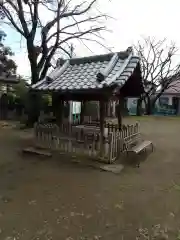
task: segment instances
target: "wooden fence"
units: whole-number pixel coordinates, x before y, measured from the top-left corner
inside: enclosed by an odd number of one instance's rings
[[[34,131],[35,141],[36,146],[44,148],[48,148],[52,150],[56,150],[73,155],[83,155],[91,157],[96,159],[100,159],[102,162],[111,163],[115,161],[125,149],[124,147],[124,143],[123,139],[128,137],[130,138],[135,134],[139,133],[139,123],[132,125],[123,126],[121,130],[118,129],[116,125],[112,126],[112,124],[108,125],[105,124],[105,128],[108,129],[106,136],[104,136],[104,144],[100,148],[100,130],[93,131],[93,128],[88,128],[82,131],[80,137],[77,133],[73,128],[74,125],[72,125],[65,123],[60,127],[53,123],[49,123],[45,124],[41,123],[36,123],[34,127]]]
[[[132,138],[137,137],[137,136],[140,132],[140,131],[139,123],[134,124],[130,125],[123,125],[121,130],[118,129],[116,125],[114,128],[109,128],[109,133],[111,140],[110,139],[109,162],[111,163],[115,161],[115,160],[119,158],[120,154],[127,150],[126,149],[124,142],[124,139],[126,139],[126,141],[130,141]]]

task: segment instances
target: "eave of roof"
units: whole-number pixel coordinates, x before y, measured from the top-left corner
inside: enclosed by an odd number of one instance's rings
[[[18,84],[19,82],[19,77],[18,79],[16,75],[7,77],[3,76],[0,76],[0,83],[9,84]]]

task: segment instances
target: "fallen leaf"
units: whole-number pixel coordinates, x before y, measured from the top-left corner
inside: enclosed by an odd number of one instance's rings
[[[0,201],[1,199],[4,203],[8,203],[12,201],[12,198],[4,196],[0,196]]]
[[[85,218],[90,219],[92,216],[92,214],[89,214],[85,216],[87,217]]]
[[[114,226],[114,224],[110,223],[108,223],[104,226],[107,228]]]
[[[124,206],[123,202],[119,203],[121,204],[116,204],[115,207],[116,208],[120,210],[123,210]]]
[[[71,217],[74,217],[75,215],[74,211],[73,213],[72,211],[70,214]]]
[[[172,212],[171,211],[169,215],[174,218],[175,216],[176,215]]]
[[[94,240],[98,240],[102,238],[102,236],[94,236]]]
[[[27,203],[30,205],[36,205],[37,204],[36,200],[32,200]]]
[[[56,208],[55,207],[54,212],[59,212],[59,210],[60,209]]]
[[[59,220],[58,218],[56,221],[57,224],[60,224],[61,222],[60,218]]]
[[[43,235],[48,231],[45,229],[41,229],[37,231],[37,235]]]
[[[16,240],[16,238],[11,236],[9,236],[4,239],[5,240]]]
[[[84,216],[84,215],[83,211],[82,213],[71,212],[70,215],[71,217],[78,216]]]

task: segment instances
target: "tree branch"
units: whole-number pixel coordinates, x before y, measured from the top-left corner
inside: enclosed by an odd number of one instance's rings
[[[1,3],[0,1],[0,6],[8,20],[10,21],[13,26],[19,33],[25,37],[25,33],[20,29],[13,18],[12,14],[10,12],[5,6],[2,1]],[[12,7],[14,5],[11,5],[13,3],[9,3]]]
[[[63,30],[67,30],[69,28],[75,27],[79,25],[80,24],[87,22],[94,21],[98,19],[104,17],[102,16],[106,16],[104,15],[101,16],[91,17],[84,19],[80,21],[75,22],[72,24],[70,24],[64,27],[59,30],[61,34],[63,32],[65,31]],[[51,39],[57,35],[57,32],[52,33],[47,39],[46,42],[48,43]]]
[[[33,40],[34,40],[37,28],[38,20],[38,10],[39,0],[37,0],[33,2],[34,7],[34,11],[33,12],[31,3],[28,2],[27,4],[28,4],[30,11],[31,18],[32,22],[32,28],[30,34],[30,35],[32,39]]]
[[[29,33],[29,32],[26,21],[25,22],[24,11],[23,6],[21,0],[17,0],[18,8],[19,8],[18,13],[19,19],[21,23],[25,36],[28,37]]]
[[[69,55],[69,50],[67,46],[71,43],[72,40],[77,39],[85,45],[85,41],[93,41],[97,43],[101,36],[97,34],[100,31],[104,30],[105,28],[99,20],[107,15],[98,13],[90,15],[92,8],[97,0],[91,0],[88,2],[81,0],[78,5],[72,0],[54,0],[52,7],[49,4],[47,0],[4,0],[2,4],[0,0],[0,9],[2,10],[6,17],[3,21],[8,21],[18,33],[19,33],[26,39],[29,62],[30,62],[31,68],[32,81],[37,81],[45,76],[54,56],[58,50]],[[44,11],[51,13],[47,15],[47,19],[41,19],[42,16],[40,11]],[[39,37],[38,35],[40,31],[41,37],[41,43],[38,44]],[[90,36],[94,37],[92,40]],[[85,15],[89,13],[89,16]]]
[[[161,40],[157,41],[154,37],[152,40],[149,36],[148,38],[143,39],[143,43],[139,42],[138,43],[135,47],[136,52],[140,56],[143,75],[143,82],[146,89],[145,90],[145,94],[146,98],[151,98],[153,95],[153,100],[151,99],[152,100],[154,104],[155,102],[161,95],[171,84],[174,80],[175,82],[178,76],[180,76],[179,69],[179,65],[175,66],[173,63],[173,59],[177,50],[174,43],[171,43],[166,49],[165,47],[166,39]],[[156,94],[156,93],[158,89],[158,94]]]

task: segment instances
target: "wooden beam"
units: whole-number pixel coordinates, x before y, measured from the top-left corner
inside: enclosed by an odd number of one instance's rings
[[[86,104],[86,102],[84,99],[81,103],[81,107],[80,120],[80,124],[83,124],[84,120],[84,116]]]
[[[73,101],[69,101],[69,115],[68,120],[69,118],[69,124],[71,125],[73,122],[73,111],[72,113],[73,107]]]
[[[100,103],[99,111],[100,115],[100,156],[103,156],[104,148],[104,129],[105,113],[105,101],[101,100]]]
[[[59,119],[59,124],[61,125],[63,121],[64,115],[64,101],[60,99],[59,100],[59,107],[58,111],[59,109],[58,113]]]
[[[57,93],[53,93],[52,96],[52,104],[53,112],[57,120],[57,124],[60,125],[62,124],[62,122],[64,115],[64,99],[63,101]]]
[[[122,113],[124,101],[124,97],[123,96],[119,96],[119,100],[117,105],[116,110],[118,121],[118,125],[120,130],[122,127]]]

